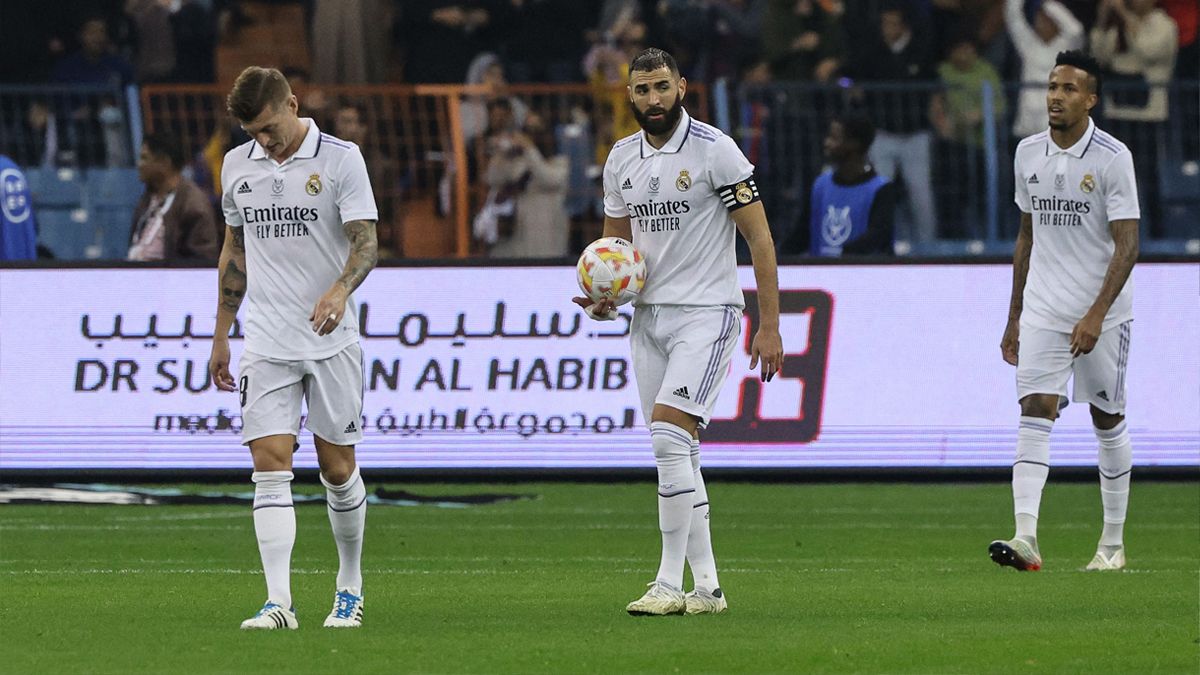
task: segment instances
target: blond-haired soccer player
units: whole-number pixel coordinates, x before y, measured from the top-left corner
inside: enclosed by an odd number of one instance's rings
[[[313,120],[299,117],[297,99],[283,75],[276,69],[249,67],[239,75],[227,99],[227,109],[252,139],[226,154],[221,176],[227,233],[219,264],[219,301],[209,371],[219,389],[240,392],[244,441],[253,458],[255,493],[253,517],[267,588],[267,602],[257,614],[242,623],[242,629],[298,628],[290,590],[290,557],[297,530],[291,491],[293,453],[299,431],[302,399],[308,404],[307,427],[313,434],[339,561],[334,607],[324,624],[327,628],[361,626],[363,606],[361,556],[367,494],[355,460],[354,446],[362,439],[362,356],[355,304],[351,295],[377,261],[376,206],[362,154],[356,145],[321,132]],[[244,296],[248,305],[243,323],[245,342],[237,376],[231,371],[228,335]]]
[[[719,585],[709,530],[708,496],[700,469],[699,431],[708,423],[739,339],[744,301],[736,269],[735,232],[740,231],[750,245],[758,287],[761,323],[751,345],[751,369],[761,360],[761,379],[768,380],[782,368],[783,350],[779,329],[779,302],[774,245],[750,164],[732,140],[716,128],[691,118],[682,106],[687,84],[670,54],[654,48],[639,53],[631,62],[628,91],[633,112],[643,131],[614,143],[603,173],[605,215],[604,235],[629,239],[646,257],[649,278],[636,304],[631,330],[631,351],[644,417],[649,423],[658,476],[658,506],[662,545],[661,565],[646,594],[626,606],[633,615],[699,614],[725,611],[728,602]],[[617,317],[610,300],[574,299],[594,319]],[[682,590],[685,558],[692,571],[696,588],[685,596]]]
[[[1101,77],[1097,61],[1079,51],[1060,52],[1049,77],[1046,101],[1050,128],[1020,141],[1015,158],[1016,202],[1023,214],[1014,257],[1014,276],[1009,316],[1001,344],[1003,359],[1017,367],[1017,385],[1021,414],[1012,482],[1016,531],[1013,539],[992,541],[988,550],[994,562],[1021,570],[1039,570],[1042,564],[1036,536],[1040,501],[1049,470],[1049,438],[1054,421],[1067,401],[1067,382],[1073,377],[1073,401],[1088,403],[1099,445],[1099,475],[1104,516],[1103,531],[1088,570],[1111,570],[1125,567],[1123,529],[1128,503],[1132,450],[1125,419],[1125,380],[1131,336],[1133,284],[1129,277],[1138,255],[1139,206],[1132,157],[1124,143],[1098,128],[1089,116],[1100,95]]]

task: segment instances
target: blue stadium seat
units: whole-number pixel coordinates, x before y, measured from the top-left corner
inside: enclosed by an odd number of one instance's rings
[[[39,230],[38,242],[51,250],[58,260],[76,260],[85,258],[86,247],[93,242],[95,234],[94,228],[87,219],[87,212],[81,209],[51,208],[39,208],[36,213]]]
[[[567,156],[569,169],[568,190],[565,206],[568,215],[575,217],[586,214],[598,191],[587,170],[595,161],[594,149],[589,131],[585,126],[577,124],[560,124],[556,129],[556,139],[559,152]]]
[[[1164,234],[1169,238],[1188,239],[1200,238],[1200,173],[1194,163],[1190,167],[1184,162],[1176,160],[1165,160],[1160,168],[1159,175],[1159,185]]]
[[[144,186],[139,179],[137,168],[98,168],[88,170],[86,174],[85,201],[88,209],[115,207],[133,209],[144,192]]]
[[[46,208],[74,208],[80,206],[83,200],[83,177],[81,171],[74,169],[33,168],[24,171],[31,193],[35,210]]]

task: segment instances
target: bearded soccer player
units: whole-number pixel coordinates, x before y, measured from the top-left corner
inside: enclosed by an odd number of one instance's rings
[[[734,246],[736,230],[747,239],[753,258],[761,311],[759,327],[751,346],[750,369],[761,366],[761,379],[770,380],[783,366],[783,348],[779,330],[779,300],[774,245],[750,164],[732,140],[717,129],[691,118],[682,106],[687,84],[671,55],[653,47],[638,54],[631,63],[628,91],[633,112],[643,131],[614,143],[603,173],[605,215],[604,235],[629,239],[646,257],[648,277],[636,304],[631,327],[631,353],[644,416],[649,424],[658,477],[658,508],[663,550],[659,569],[646,594],[626,606],[632,615],[706,614],[725,611],[728,601],[719,585],[709,529],[709,501],[701,472],[699,431],[708,423],[740,337],[744,300],[738,279]],[[594,320],[616,319],[617,313],[610,300],[574,299]],[[696,588],[683,594],[684,560],[691,569]]]
[[[227,232],[219,264],[219,302],[209,371],[220,390],[240,392],[243,422],[242,437],[253,457],[255,493],[253,517],[267,588],[267,601],[259,612],[242,623],[242,629],[296,629],[298,624],[290,592],[290,558],[297,529],[291,491],[293,453],[299,432],[302,399],[308,406],[307,427],[313,434],[339,561],[333,610],[323,624],[327,627],[360,627],[363,608],[361,557],[367,495],[355,459],[354,445],[362,439],[362,361],[356,308],[351,294],[377,263],[376,206],[363,157],[357,146],[321,132],[313,120],[299,117],[297,99],[283,75],[276,69],[252,67],[240,73],[227,100],[228,110],[252,139],[226,154],[221,174]],[[230,368],[229,331],[245,295],[248,305],[243,324],[245,341],[237,378]]]
[[[1132,449],[1125,419],[1125,385],[1131,333],[1133,284],[1129,278],[1138,254],[1139,205],[1132,157],[1125,144],[1098,128],[1089,115],[1100,94],[1101,78],[1097,62],[1082,52],[1060,52],[1046,89],[1049,129],[1020,141],[1015,157],[1016,201],[1023,214],[1016,246],[1010,312],[1001,344],[1003,360],[1015,365],[1021,414],[1012,482],[1016,532],[1013,539],[992,541],[988,551],[994,562],[1021,570],[1040,570],[1042,563],[1037,537],[1040,500],[1049,470],[1049,440],[1053,423],[1067,403],[1067,382],[1073,377],[1073,401],[1088,404],[1099,445],[1099,474],[1104,517],[1098,548],[1087,570],[1118,570],[1126,565],[1123,536],[1129,493]]]

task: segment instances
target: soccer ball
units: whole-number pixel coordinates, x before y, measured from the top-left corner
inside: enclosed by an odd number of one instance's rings
[[[611,298],[617,306],[629,303],[639,295],[645,283],[647,272],[644,256],[626,240],[616,237],[605,237],[592,242],[582,253],[577,264],[577,278],[579,286],[585,295],[597,302],[605,298]]]

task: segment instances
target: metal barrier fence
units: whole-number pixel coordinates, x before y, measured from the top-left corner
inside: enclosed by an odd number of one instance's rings
[[[733,119],[731,131],[755,165],[777,240],[799,226],[813,180],[823,167],[822,144],[831,116],[852,105],[865,110],[881,130],[875,147],[880,172],[896,170],[906,196],[897,215],[898,250],[927,255],[1009,252],[1019,219],[1012,198],[1013,120],[1024,92],[1039,98],[1044,84],[1008,85],[996,92],[985,84],[978,92],[949,91],[937,84],[868,84],[829,88],[800,82],[741,88],[729,96],[718,86],[716,120]],[[488,250],[472,236],[471,224],[489,197],[484,175],[492,151],[485,139],[489,113],[487,103],[498,94],[480,86],[310,86],[298,90],[302,114],[314,117],[324,131],[345,135],[338,116],[352,107],[361,128],[357,140],[365,153],[381,211],[380,238],[386,253],[412,258],[477,256]],[[27,168],[132,167],[143,123],[147,130],[170,129],[180,136],[192,161],[190,171],[218,205],[220,164],[225,151],[246,138],[224,111],[224,88],[202,85],[146,85],[139,94],[101,87],[9,86],[0,88],[0,149]],[[1160,122],[1108,119],[1100,109],[1097,121],[1133,149],[1143,207],[1143,250],[1157,253],[1200,252],[1200,83],[1176,81],[1167,92],[1167,116]],[[598,88],[587,85],[512,85],[502,92],[516,118],[538,115],[554,133],[551,143],[566,162],[565,210],[572,236],[567,253],[598,234],[602,217],[599,172],[612,141],[637,129],[627,108],[624,87]],[[105,227],[105,234],[88,235],[91,257],[119,251],[120,227]],[[711,120],[707,89],[689,86],[688,110],[701,119]],[[1140,94],[1128,84],[1106,82],[1107,99],[1126,103]],[[79,206],[60,200],[51,206],[80,219]]]
[[[500,96],[484,86],[442,85],[394,86],[341,86],[311,85],[297,89],[302,115],[313,117],[324,131],[346,135],[339,127],[339,114],[353,108],[366,132],[358,140],[366,158],[381,211],[380,244],[393,254],[408,257],[467,257],[483,252],[470,233],[471,220],[482,206],[488,191],[481,178],[490,151],[483,139],[488,125],[488,101],[498,97],[508,101],[517,123],[535,113],[554,131],[557,151],[566,156],[569,172],[566,194],[567,210],[582,238],[598,232],[601,219],[595,203],[599,195],[598,167],[614,139],[637,130],[624,107],[625,88],[598,90],[588,85],[525,85],[511,85]],[[171,128],[182,138],[186,148],[215,170],[224,151],[246,139],[224,110],[225,91],[214,86],[148,85],[141,90],[146,129]],[[687,105],[698,112],[708,108],[704,87],[689,89]]]
[[[1020,137],[1012,131],[1022,92],[1044,103],[1045,83],[1011,84],[996,92],[985,82],[978,91],[950,90],[933,82],[922,85],[874,83],[830,87],[805,83],[777,83],[740,89],[736,98],[737,134],[748,157],[755,163],[777,239],[800,225],[813,181],[823,168],[822,145],[831,118],[850,107],[865,113],[878,128],[871,159],[881,174],[894,177],[907,196],[897,214],[898,249],[927,254],[1009,252],[1020,220],[1013,202],[1012,156]],[[1143,249],[1163,253],[1200,252],[1200,84],[1174,81],[1167,89],[1167,113],[1161,121],[1124,120],[1117,109],[1106,115],[1103,103],[1093,112],[1098,124],[1127,144],[1134,156],[1142,208]],[[1123,102],[1145,97],[1146,90],[1130,83],[1105,83],[1105,100]]]
[[[22,167],[127,167],[133,165],[136,157],[133,141],[140,121],[135,98],[129,94],[137,90],[95,85],[2,85],[0,89],[0,150]]]

